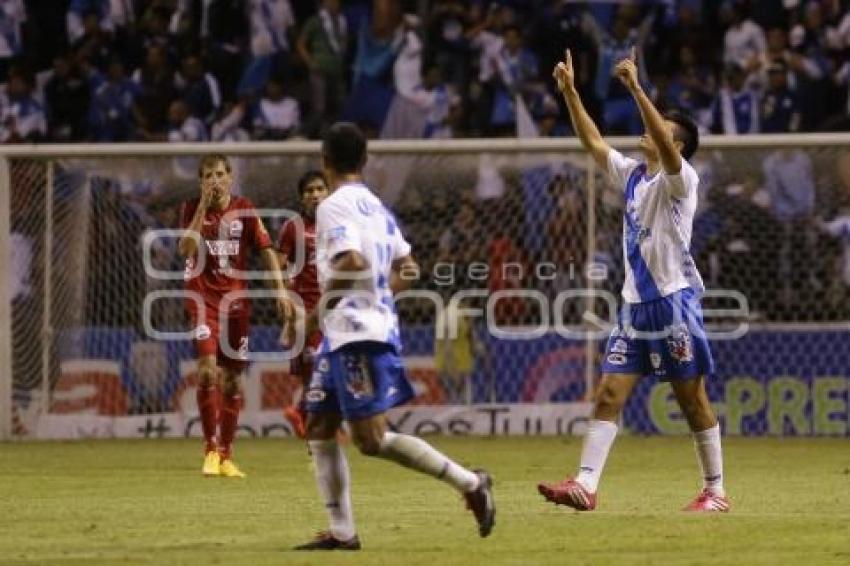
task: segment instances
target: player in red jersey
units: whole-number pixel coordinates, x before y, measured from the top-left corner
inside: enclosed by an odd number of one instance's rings
[[[315,215],[318,205],[328,196],[329,190],[323,174],[317,170],[309,170],[298,181],[298,191],[302,209],[301,220],[291,219],[282,226],[278,240],[281,267],[285,270],[298,260],[298,248],[301,247],[302,267],[287,283],[288,288],[299,295],[308,314],[314,309],[320,298],[321,294],[316,265],[316,226]],[[302,380],[302,391],[306,391],[313,369],[313,356],[321,343],[322,335],[319,330],[306,337],[305,349],[292,360],[291,373]],[[284,408],[284,415],[293,427],[295,434],[300,438],[305,438],[306,415],[303,399],[297,407],[289,406]]]
[[[273,273],[279,312],[285,322],[294,315],[293,307],[286,294],[277,257],[270,238],[252,203],[247,198],[230,195],[233,182],[230,163],[224,155],[214,154],[203,157],[199,165],[200,197],[187,202],[182,207],[182,227],[189,232],[180,239],[178,251],[186,260],[187,311],[194,330],[199,380],[197,398],[205,444],[205,456],[202,472],[206,476],[245,477],[232,461],[232,444],[236,432],[242,400],[239,378],[247,363],[250,308],[249,299],[237,295],[247,289],[246,259],[250,248],[258,250],[267,269]]]

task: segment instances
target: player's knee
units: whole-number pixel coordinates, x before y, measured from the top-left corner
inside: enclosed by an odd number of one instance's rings
[[[330,418],[326,415],[319,413],[308,413],[306,424],[306,435],[308,440],[328,440],[334,438],[340,425],[338,419]]]
[[[680,400],[680,407],[683,414],[687,421],[693,425],[699,425],[703,423],[714,421],[714,416],[713,411],[708,401],[699,397],[689,397]]]
[[[378,456],[381,451],[381,439],[370,434],[360,435],[354,434],[353,441],[362,455],[373,457]]]
[[[216,382],[216,368],[204,365],[198,367],[198,373],[199,385],[202,387],[209,387],[213,386]]]
[[[234,380],[224,379],[222,386],[222,394],[226,396],[235,396],[241,394],[241,389],[238,380]]]
[[[615,413],[619,413],[625,401],[625,394],[618,388],[610,383],[603,382],[597,393],[596,404],[597,412],[603,412],[607,414]]]

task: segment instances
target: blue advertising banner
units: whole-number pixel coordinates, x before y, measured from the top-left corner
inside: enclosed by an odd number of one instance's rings
[[[792,330],[752,330],[737,340],[714,342],[712,346],[717,364],[717,373],[708,380],[708,392],[728,435],[821,435],[850,436],[850,332],[820,329]],[[472,378],[474,403],[541,404],[584,401],[589,398],[585,385],[586,348],[584,342],[566,339],[552,333],[537,338],[508,340],[487,337],[475,352],[475,368]],[[132,346],[139,338],[134,331],[90,328],[65,333],[60,341],[60,355],[63,359],[80,358],[116,360],[121,365],[121,382],[132,398],[139,392],[137,376],[133,375],[129,359]],[[649,377],[639,383],[624,412],[623,423],[626,429],[637,434],[668,434],[685,432],[687,428],[679,412],[668,385]],[[168,399],[181,384],[180,362],[194,357],[191,342],[166,342],[167,376],[158,395]],[[405,355],[428,360],[434,355],[434,328],[429,326],[415,326],[404,329]],[[251,350],[265,352],[279,350],[277,328],[258,327],[252,330]]]

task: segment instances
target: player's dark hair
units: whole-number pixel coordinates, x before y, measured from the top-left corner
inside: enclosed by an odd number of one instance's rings
[[[317,179],[321,179],[327,187],[327,181],[324,175],[321,171],[317,170],[309,170],[300,177],[297,185],[299,197],[303,197],[304,192],[307,186],[312,182]]]
[[[674,135],[674,140],[682,142],[683,146],[681,152],[682,157],[686,160],[689,160],[697,150],[699,146],[699,131],[695,122],[687,115],[679,110],[671,110],[665,113],[664,118],[676,124]]]
[[[208,154],[201,159],[198,166],[198,174],[199,178],[203,178],[203,172],[205,169],[214,167],[219,162],[223,163],[227,172],[231,174],[231,165],[227,157],[222,154]]]
[[[355,124],[348,122],[337,122],[330,127],[324,137],[322,147],[322,154],[326,164],[338,174],[359,173],[365,164],[366,158],[367,141],[361,130]]]

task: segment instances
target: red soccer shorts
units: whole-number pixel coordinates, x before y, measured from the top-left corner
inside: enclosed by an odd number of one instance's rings
[[[248,361],[249,314],[245,308],[236,315],[232,315],[224,319],[227,329],[226,337],[222,335],[220,314],[216,305],[207,305],[203,312],[199,314],[195,308],[188,308],[189,319],[194,329],[194,341],[197,357],[216,356],[218,366],[240,372],[244,370]],[[231,350],[229,356],[223,347],[225,339]]]

